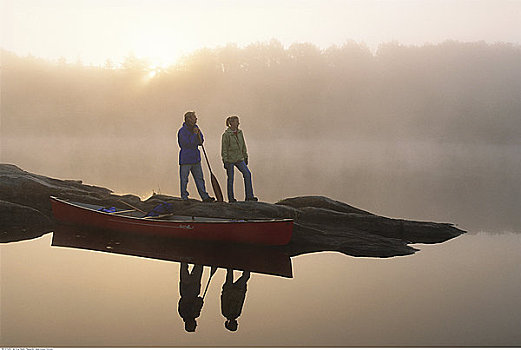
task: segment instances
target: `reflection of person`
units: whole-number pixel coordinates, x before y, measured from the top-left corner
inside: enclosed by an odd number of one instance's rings
[[[178,143],[180,147],[179,159],[180,169],[180,189],[182,199],[188,199],[189,193],[187,192],[187,188],[189,173],[191,172],[196,184],[197,190],[201,198],[205,202],[213,202],[215,199],[208,194],[205,188],[205,184],[201,164],[201,157],[199,147],[204,141],[203,135],[196,124],[197,120],[196,114],[192,111],[187,111],[184,116],[184,121],[183,125],[178,132]]]
[[[227,173],[227,193],[229,202],[236,202],[234,195],[233,184],[234,186],[234,167],[237,167],[242,174],[244,179],[245,195],[247,201],[255,201],[259,200],[253,195],[252,178],[251,173],[248,167],[248,157],[247,150],[242,130],[238,129],[239,123],[239,118],[236,116],[231,116],[226,119],[226,126],[229,126],[222,135],[221,152],[222,159]]]
[[[188,332],[194,332],[197,325],[196,318],[200,316],[201,311],[203,304],[203,299],[199,297],[201,286],[201,281],[203,269],[203,265],[194,265],[191,272],[188,271],[188,263],[181,263],[180,272],[180,281],[179,288],[181,297],[179,301],[178,310],[179,313],[185,323],[185,330]]]
[[[226,318],[225,325],[226,329],[232,331],[236,331],[238,326],[237,318],[240,316],[246,296],[246,284],[250,277],[250,272],[244,271],[239,279],[234,284],[233,279],[234,278],[232,269],[227,269],[226,280],[222,287],[221,300],[221,309],[222,315]]]

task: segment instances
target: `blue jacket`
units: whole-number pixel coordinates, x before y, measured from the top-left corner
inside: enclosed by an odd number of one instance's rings
[[[193,133],[187,125],[183,122],[183,126],[179,129],[178,134],[178,143],[180,147],[179,158],[179,164],[195,164],[201,162],[201,157],[200,152],[198,146],[202,144],[199,140],[198,135]],[[202,132],[199,133],[203,142],[204,142],[204,138]]]

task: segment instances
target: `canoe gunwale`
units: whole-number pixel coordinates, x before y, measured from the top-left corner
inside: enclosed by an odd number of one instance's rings
[[[141,217],[122,215],[118,215],[118,212],[106,212],[83,206],[71,201],[55,197],[56,196],[50,196],[51,199],[80,209],[91,211],[98,214],[102,214],[108,217],[115,217],[135,220],[156,222],[161,223],[186,223],[209,224],[236,224],[259,223],[286,222],[290,222],[295,221],[291,218],[269,219],[236,219],[217,217],[213,217],[191,216],[194,218],[200,218],[209,219],[209,220],[200,221],[194,220],[179,220],[159,219],[151,217]],[[218,220],[213,221],[210,219],[217,219]],[[186,218],[191,217],[187,215]],[[172,216],[176,216],[173,213]]]
[[[256,245],[274,246],[287,245],[291,239],[294,223],[294,219],[258,219],[250,220],[219,218],[213,218],[197,217],[205,220],[197,220],[195,216],[180,216],[188,218],[183,220],[173,220],[121,215],[98,210],[103,206],[66,200],[50,196],[54,218],[60,223],[92,227],[130,233],[205,241],[216,241],[251,244]]]

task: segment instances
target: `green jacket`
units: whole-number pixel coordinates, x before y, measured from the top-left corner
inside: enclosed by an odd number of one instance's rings
[[[243,130],[238,130],[237,135],[229,128],[222,134],[221,153],[222,159],[224,163],[236,163],[242,161],[246,161],[248,157],[246,145],[242,131]]]

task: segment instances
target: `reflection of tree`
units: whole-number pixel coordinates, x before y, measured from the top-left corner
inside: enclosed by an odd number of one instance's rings
[[[203,269],[203,265],[194,265],[191,272],[188,271],[188,263],[181,263],[180,270],[180,279],[179,288],[181,297],[178,306],[178,311],[185,324],[185,330],[188,332],[194,332],[196,328],[197,324],[196,318],[200,316],[201,311],[203,304],[203,298],[199,297],[201,286],[201,280]]]
[[[250,277],[250,272],[244,271],[239,279],[235,282],[233,282],[234,277],[232,269],[227,269],[226,279],[224,284],[223,284],[221,296],[221,312],[226,319],[225,326],[229,331],[236,331],[238,326],[237,319],[241,314],[246,295],[247,288],[246,285]]]

